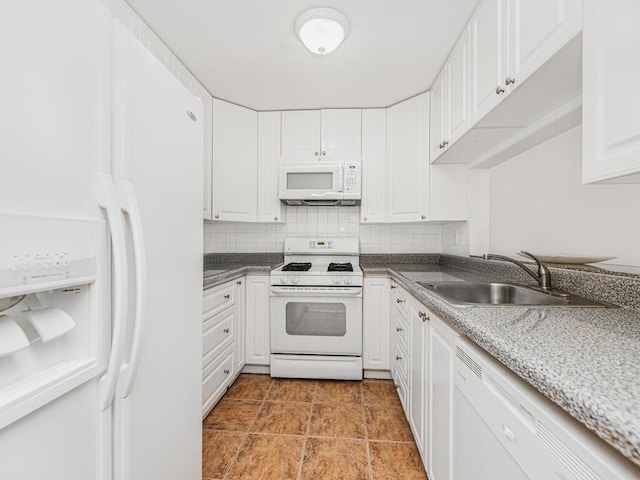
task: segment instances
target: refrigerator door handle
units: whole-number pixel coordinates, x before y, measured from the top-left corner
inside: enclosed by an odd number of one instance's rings
[[[113,302],[112,327],[112,342],[110,356],[106,373],[99,379],[99,411],[106,411],[112,404],[119,375],[119,371],[125,347],[127,330],[126,325],[127,301],[128,283],[126,245],[122,218],[112,177],[109,173],[99,172],[99,186],[100,190],[98,203],[100,208],[105,211],[111,239],[112,263],[112,298]]]
[[[132,344],[128,362],[121,367],[121,383],[118,388],[121,397],[125,398],[130,395],[133,387],[139,360],[145,317],[147,297],[147,263],[145,242],[142,221],[133,184],[129,179],[120,179],[125,204],[121,207],[127,214],[131,229],[136,280],[135,285],[135,307]]]

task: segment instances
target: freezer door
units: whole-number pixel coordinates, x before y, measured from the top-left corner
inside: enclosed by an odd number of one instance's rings
[[[129,280],[129,339],[117,388],[115,404],[115,478],[122,480],[152,479],[156,480],[195,479],[201,477],[201,383],[202,333],[201,316],[203,235],[201,213],[203,123],[201,105],[142,44],[118,22],[114,22],[114,174],[125,219],[131,276]]]

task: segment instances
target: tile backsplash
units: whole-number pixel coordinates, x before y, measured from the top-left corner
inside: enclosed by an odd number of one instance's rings
[[[205,222],[204,229],[204,253],[242,253],[265,252],[282,252],[284,247],[284,238],[289,237],[340,237],[355,236],[360,237],[361,253],[441,253],[443,248],[443,225],[419,224],[360,224],[360,207],[292,207],[287,208],[287,224],[253,224]]]

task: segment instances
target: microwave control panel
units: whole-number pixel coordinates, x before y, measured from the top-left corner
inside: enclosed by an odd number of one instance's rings
[[[361,193],[361,165],[358,163],[346,163],[344,167],[344,193],[349,194],[349,193],[356,194]]]

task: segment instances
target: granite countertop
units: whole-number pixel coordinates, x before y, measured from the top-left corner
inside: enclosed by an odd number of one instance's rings
[[[376,264],[363,266],[364,275],[387,274],[462,334],[469,338],[608,443],[637,465],[640,465],[640,376],[638,371],[640,358],[640,312],[626,308],[535,307],[454,307],[415,282],[505,280],[499,276],[469,271],[445,265]]]
[[[225,264],[205,265],[203,279],[203,289],[208,289],[239,277],[246,275],[268,275],[275,265],[248,265],[240,263],[234,263],[230,264]]]

